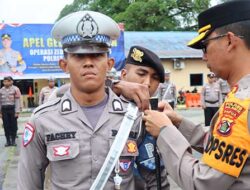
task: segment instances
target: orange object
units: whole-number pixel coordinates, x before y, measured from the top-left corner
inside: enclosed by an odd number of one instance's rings
[[[187,109],[189,107],[199,107],[201,106],[200,93],[186,93],[185,96],[186,101],[186,105]]]
[[[31,86],[30,85],[28,93],[28,97],[32,97],[33,95]]]

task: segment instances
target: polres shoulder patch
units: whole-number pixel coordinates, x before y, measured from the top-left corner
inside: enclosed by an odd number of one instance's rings
[[[26,123],[23,135],[23,146],[26,147],[33,139],[35,131],[34,127],[29,123]]]

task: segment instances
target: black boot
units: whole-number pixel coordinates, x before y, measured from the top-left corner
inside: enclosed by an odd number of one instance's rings
[[[5,147],[11,146],[11,144],[10,137],[6,137],[6,142]]]
[[[15,143],[16,139],[16,135],[14,136],[12,136],[11,139],[11,145],[9,146],[17,146],[16,141]]]

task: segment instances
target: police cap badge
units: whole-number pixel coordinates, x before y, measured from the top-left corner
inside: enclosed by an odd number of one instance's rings
[[[102,53],[109,52],[111,45],[111,41],[117,39],[120,33],[118,25],[113,19],[101,13],[92,11],[78,11],[80,12],[75,12],[68,15],[64,17],[57,22],[55,24],[52,30],[52,36],[57,40],[61,40],[62,45],[65,52],[82,54],[87,53]]]
[[[164,68],[162,64],[160,59],[155,53],[148,49],[140,46],[132,46],[129,51],[126,61],[126,64],[131,64],[135,65],[151,67],[152,68],[156,71],[159,76],[160,80],[160,82],[164,82]]]

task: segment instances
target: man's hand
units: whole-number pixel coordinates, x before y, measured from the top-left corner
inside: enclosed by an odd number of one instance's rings
[[[145,122],[146,129],[152,136],[157,137],[160,133],[162,127],[172,126],[173,125],[171,121],[168,117],[164,112],[162,112],[151,110],[145,110],[144,114],[143,119]]]
[[[149,108],[149,102],[150,96],[148,86],[136,83],[124,81],[121,81],[115,84],[114,83],[113,90],[114,92],[119,95],[122,95],[129,100],[133,100],[136,104],[140,110],[145,110]]]
[[[158,103],[158,107],[159,111],[161,111],[166,114],[175,126],[178,127],[180,124],[183,118],[183,117],[173,110],[169,103],[166,101],[162,101]]]

